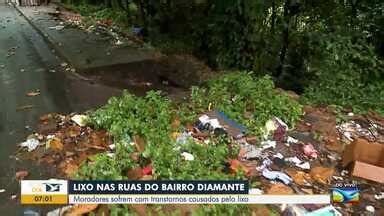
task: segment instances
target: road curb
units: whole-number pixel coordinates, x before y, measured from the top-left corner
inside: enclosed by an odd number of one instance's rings
[[[77,71],[78,69],[78,67],[71,62],[63,53],[60,47],[60,46],[57,45],[55,41],[42,31],[38,26],[34,24],[35,23],[21,11],[18,6],[17,6],[13,3],[12,2],[13,7],[17,10],[19,14],[23,16],[26,21],[36,30],[47,43],[50,48],[54,50],[57,55],[58,56],[66,62],[73,68]],[[87,81],[92,81],[92,79],[87,78],[78,73],[73,71],[68,71],[80,79]]]

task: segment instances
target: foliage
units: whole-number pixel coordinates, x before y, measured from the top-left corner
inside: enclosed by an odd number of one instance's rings
[[[189,110],[199,113],[205,111],[210,105],[213,109],[217,109],[222,111],[231,118],[246,126],[249,134],[260,134],[265,123],[275,115],[291,126],[299,119],[302,113],[300,104],[283,93],[277,92],[274,88],[274,84],[270,77],[266,76],[261,78],[255,79],[252,73],[240,72],[236,73],[229,73],[209,82],[206,88],[193,87],[192,92],[190,106]]]
[[[102,164],[107,163],[114,168],[109,170],[120,174],[119,178],[124,178],[125,171],[135,166],[142,165],[143,167],[151,163],[154,168],[154,178],[159,179],[221,179],[234,178],[222,170],[229,156],[226,139],[214,138],[216,139],[209,147],[204,147],[192,141],[182,144],[178,144],[175,140],[171,138],[171,134],[179,129],[171,129],[172,122],[175,118],[175,109],[172,105],[169,100],[162,96],[157,92],[149,92],[145,98],[137,97],[125,92],[121,98],[112,98],[106,106],[92,113],[91,116],[92,122],[95,127],[107,129],[114,137],[117,144],[117,149],[113,159],[110,159],[106,156],[99,156],[94,159]],[[138,150],[130,144],[133,136],[140,136],[145,142],[145,151],[139,152],[144,160],[143,164],[135,164],[130,158],[130,154]],[[94,178],[102,172],[102,176],[108,177],[109,173],[104,173],[104,167],[99,167],[97,163],[92,165],[98,168],[95,170],[91,169],[82,173]],[[184,161],[181,155],[182,152],[192,152],[196,160],[190,161]]]
[[[239,149],[231,145],[231,140],[225,136],[210,136],[208,145],[202,145],[190,139],[183,143],[177,143],[172,135],[176,132],[180,133],[184,130],[183,125],[190,124],[196,120],[196,116],[206,111],[211,102],[213,108],[220,109],[233,118],[248,126],[251,133],[258,133],[267,120],[273,116],[277,115],[292,125],[297,120],[301,113],[300,105],[285,95],[274,90],[273,81],[267,77],[257,79],[253,78],[251,73],[239,72],[227,74],[207,83],[206,87],[200,88],[194,87],[190,98],[183,103],[179,104],[172,103],[158,92],[150,92],[144,97],[136,97],[126,92],[120,97],[111,98],[106,106],[90,113],[91,124],[96,128],[106,129],[114,137],[116,145],[115,155],[101,154],[91,157],[91,163],[84,163],[77,175],[77,178],[86,179],[127,179],[126,171],[135,167],[143,167],[151,164],[153,168],[153,179],[221,179],[244,179],[244,174],[241,170],[234,175],[229,170],[228,159],[237,157]],[[249,212],[251,210],[247,206],[239,205],[231,206],[215,206],[208,208],[204,207],[197,211],[196,215],[216,215],[224,212],[234,214]],[[145,143],[145,151],[139,151],[132,143],[132,137],[141,137]],[[194,156],[194,160],[190,161],[184,160],[181,153],[188,152]],[[139,154],[140,161],[134,161],[131,156],[134,152]],[[172,126],[174,121],[179,118],[182,124],[178,127]],[[122,208],[116,206],[113,210],[125,212]],[[254,116],[249,119],[246,112],[252,112]]]
[[[351,108],[358,112],[368,111],[368,109],[373,109],[378,111],[384,113],[383,107],[384,103],[384,88],[383,84],[384,72],[384,62],[378,58],[374,51],[374,47],[361,40],[352,43],[349,37],[321,35],[322,40],[320,40],[317,53],[323,54],[310,65],[310,69],[316,77],[305,91],[304,98],[304,102],[310,103],[334,105]]]

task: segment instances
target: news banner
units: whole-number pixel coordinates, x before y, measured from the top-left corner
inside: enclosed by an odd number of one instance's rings
[[[327,204],[331,203],[331,194],[315,195],[268,195],[260,194],[260,190],[249,188],[249,181],[142,181],[87,181],[65,180],[23,180],[21,183],[21,203],[24,204],[273,204],[277,203],[298,204]]]

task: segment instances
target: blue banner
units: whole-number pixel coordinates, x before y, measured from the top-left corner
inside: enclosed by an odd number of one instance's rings
[[[241,180],[227,181],[187,181],[177,180],[173,181],[169,180],[161,181],[143,181],[137,180],[115,181],[82,181],[72,180],[68,182],[68,194],[249,194],[249,182]]]

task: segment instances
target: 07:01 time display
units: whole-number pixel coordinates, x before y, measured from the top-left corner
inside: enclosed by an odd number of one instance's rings
[[[52,202],[53,200],[51,195],[36,195],[38,196],[34,196],[34,201],[37,202]]]

